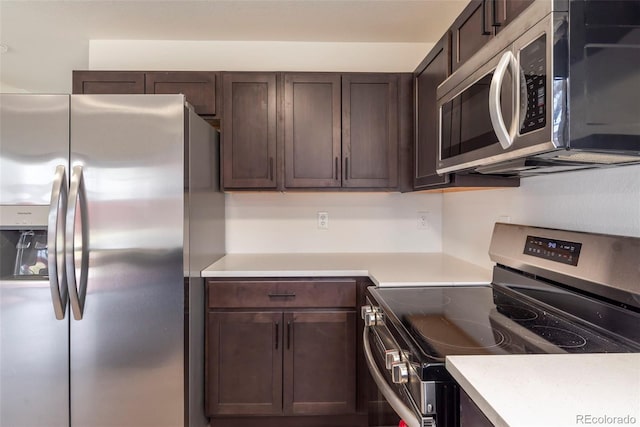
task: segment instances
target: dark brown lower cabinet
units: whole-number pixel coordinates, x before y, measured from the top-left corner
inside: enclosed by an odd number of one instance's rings
[[[237,427],[251,425],[270,427],[362,427],[368,426],[367,395],[369,376],[364,360],[361,337],[364,323],[357,314],[364,301],[365,288],[373,283],[367,278],[292,278],[207,278],[207,307],[205,355],[205,411],[211,427]]]
[[[346,414],[355,412],[356,384],[355,367],[355,357],[356,347],[355,343],[356,315],[355,311],[299,311],[284,313],[285,336],[284,359],[284,413],[296,415],[317,415]]]
[[[208,360],[210,371],[208,385],[207,412],[211,415],[319,415],[346,414],[355,412],[355,341],[356,311],[313,311],[279,312],[241,311],[237,312],[209,312],[208,317]]]
[[[280,338],[282,334],[282,313],[276,312],[208,312],[208,360],[209,380],[207,386],[207,414],[263,415],[280,414],[282,410],[282,343]]]

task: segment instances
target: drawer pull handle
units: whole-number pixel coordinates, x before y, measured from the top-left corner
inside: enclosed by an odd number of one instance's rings
[[[271,298],[283,298],[294,297],[297,295],[294,293],[270,293],[267,295]]]

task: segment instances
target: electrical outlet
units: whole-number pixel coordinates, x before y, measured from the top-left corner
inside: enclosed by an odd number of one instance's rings
[[[329,227],[329,219],[328,212],[317,212],[317,225],[318,229],[328,229]]]
[[[428,229],[429,227],[429,212],[423,211],[421,212],[417,212],[417,228],[420,229]]]

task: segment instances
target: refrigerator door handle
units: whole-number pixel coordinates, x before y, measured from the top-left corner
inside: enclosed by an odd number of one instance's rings
[[[56,319],[61,320],[65,318],[68,298],[68,292],[65,263],[64,260],[64,220],[63,211],[67,205],[67,187],[66,168],[62,165],[58,165],[55,172],[52,186],[50,206],[48,217],[47,248],[47,257],[49,280],[51,294],[54,311]],[[59,236],[62,248],[58,251],[58,240]]]
[[[70,302],[74,317],[74,319],[79,320],[83,319],[84,306],[87,288],[88,264],[88,221],[86,195],[82,166],[75,166],[72,171],[69,194],[69,201],[67,209],[66,222],[65,257],[66,261],[67,279],[70,298]],[[81,260],[79,281],[76,280],[75,245],[75,230],[77,211],[80,213],[81,229],[81,242],[80,246]]]

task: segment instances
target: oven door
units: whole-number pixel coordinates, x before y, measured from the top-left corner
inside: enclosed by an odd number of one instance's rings
[[[438,88],[439,134],[439,166],[437,170],[439,174],[465,170],[483,171],[483,167],[553,151],[564,144],[564,127],[566,123],[566,76],[553,76],[554,62],[561,62],[553,58],[554,42],[566,40],[561,18],[566,15],[552,14],[555,18],[547,17],[523,33],[517,27],[504,29],[513,33],[510,44],[479,67],[476,61],[471,61],[463,66]]]
[[[370,327],[366,326],[363,333],[363,344],[366,362],[375,387],[372,391],[369,400],[369,427],[395,427],[401,425],[402,420],[408,427],[421,427],[433,425],[433,417],[423,417],[414,401],[411,397],[407,388],[404,384],[393,383],[391,371],[386,368],[388,361],[386,361],[387,351],[399,348],[391,336],[388,330],[383,326]]]

